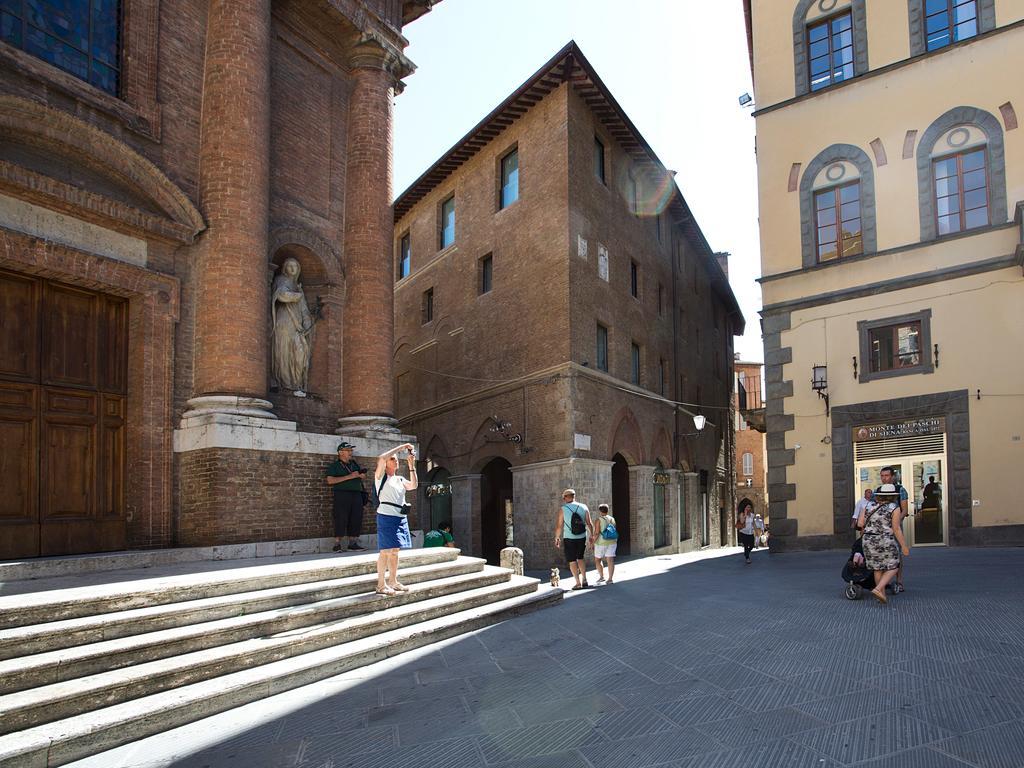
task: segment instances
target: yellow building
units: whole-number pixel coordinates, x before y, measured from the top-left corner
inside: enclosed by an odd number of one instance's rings
[[[1024,311],[1024,221],[1024,131],[1018,130],[1018,110],[1024,109],[1024,0],[744,0],[755,87],[766,377],[770,513],[773,549],[840,547],[849,541],[850,516],[865,488],[879,485],[879,468],[893,465],[909,495],[910,518],[903,524],[912,544],[1024,544],[1024,518],[1019,480],[1024,464]]]

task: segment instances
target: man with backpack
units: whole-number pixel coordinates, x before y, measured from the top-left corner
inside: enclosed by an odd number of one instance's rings
[[[556,516],[555,527],[555,548],[563,547],[569,568],[575,580],[574,591],[589,588],[586,578],[585,553],[587,544],[594,540],[593,525],[588,507],[584,504],[575,502],[575,490],[570,488],[563,491],[562,504]]]

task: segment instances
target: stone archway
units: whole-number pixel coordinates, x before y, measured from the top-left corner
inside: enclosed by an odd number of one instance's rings
[[[630,501],[630,478],[629,465],[625,457],[620,452],[613,457],[612,476],[612,515],[615,519],[617,529],[619,533],[616,555],[620,557],[629,554],[630,546],[630,520],[631,516]]]
[[[511,503],[513,498],[513,482],[510,463],[503,458],[497,457],[490,460],[481,470],[481,517],[480,521],[482,556],[492,565],[499,565],[501,549],[505,546],[505,517],[506,503]]]

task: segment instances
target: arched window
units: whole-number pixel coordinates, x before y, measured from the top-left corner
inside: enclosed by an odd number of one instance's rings
[[[908,0],[911,56],[916,56],[986,32],[996,27],[995,0]]]
[[[846,144],[835,144],[824,150],[808,164],[801,180],[800,191],[802,262],[804,267],[873,252],[877,250],[875,217],[873,167],[867,155],[860,148]]]
[[[750,452],[745,452],[742,456],[742,472],[745,477],[753,477],[753,454]]]
[[[1003,135],[999,121],[989,113],[973,107],[957,107],[943,114],[924,132],[917,150],[918,186],[921,236],[922,241],[1007,221],[1007,206]]]
[[[866,0],[800,0],[796,6],[793,18],[795,81],[796,95],[800,96],[868,72]]]

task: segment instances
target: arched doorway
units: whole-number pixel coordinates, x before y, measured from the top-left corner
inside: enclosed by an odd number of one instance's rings
[[[506,504],[511,504],[513,491],[511,468],[510,463],[502,458],[493,458],[481,471],[481,534],[482,556],[491,564],[495,565],[499,564],[501,549],[505,547],[505,520]]]
[[[446,522],[450,524],[452,520],[452,503],[450,479],[450,472],[443,467],[436,467],[429,473],[426,494],[429,511],[429,519],[423,522],[428,525],[430,530],[436,529],[439,524]]]
[[[659,459],[656,464],[654,475],[653,500],[654,535],[654,545],[656,549],[669,545],[668,520],[666,516],[665,499],[665,487],[668,481],[668,476],[665,472],[662,464]]]
[[[615,519],[619,535],[616,555],[620,556],[629,554],[630,544],[630,495],[629,486],[630,478],[628,464],[625,458],[620,454],[616,454],[613,458],[614,463],[612,469],[612,515]]]

